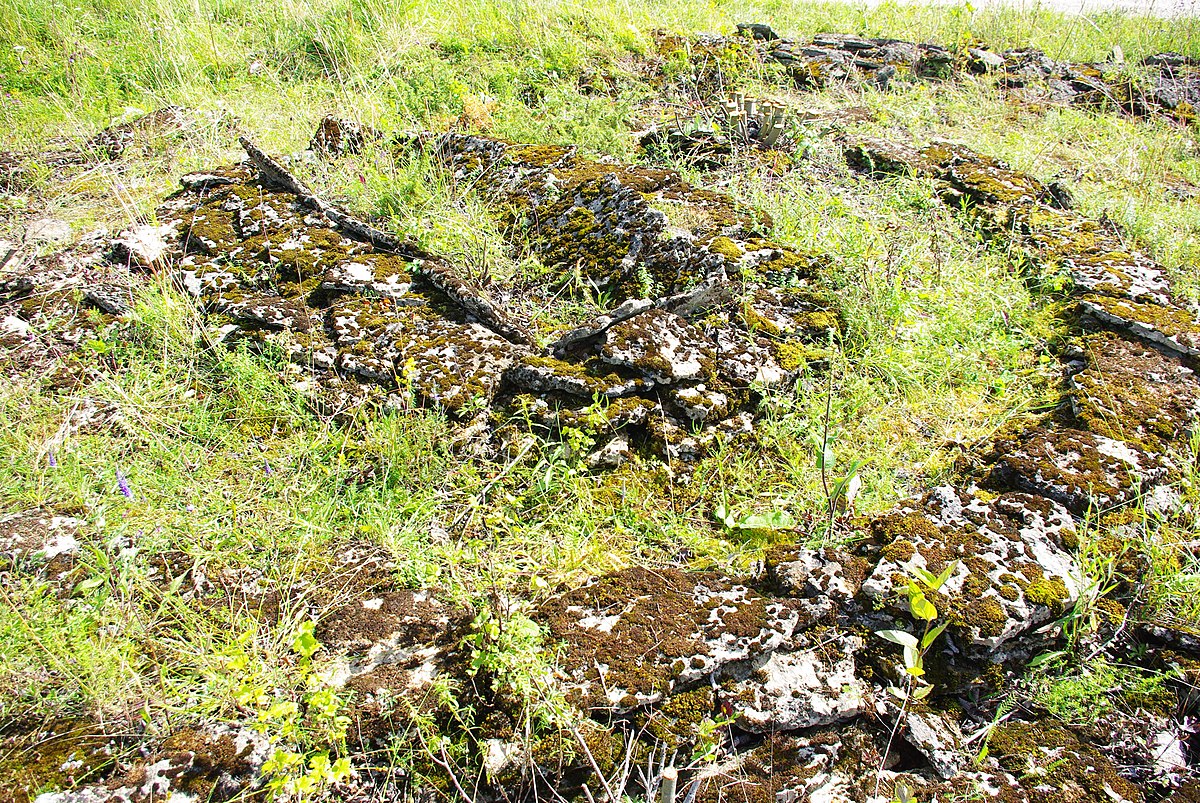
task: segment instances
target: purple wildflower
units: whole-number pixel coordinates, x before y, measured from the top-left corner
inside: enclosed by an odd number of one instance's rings
[[[47,458],[47,462],[49,467],[53,468],[58,466],[55,450],[50,448]]]
[[[265,475],[269,476],[273,474],[274,472],[268,461],[264,460],[263,465],[263,470]]]
[[[129,499],[133,499],[133,493],[129,485],[126,477],[118,467],[116,470],[116,476],[119,490],[122,495]]]

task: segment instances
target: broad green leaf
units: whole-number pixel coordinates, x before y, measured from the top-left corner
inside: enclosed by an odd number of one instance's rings
[[[919,619],[926,621],[932,621],[937,618],[938,612],[934,604],[927,599],[923,594],[918,594],[910,598],[910,608],[913,615]]]
[[[906,671],[910,674],[918,677],[924,674],[923,669],[923,663],[921,654],[916,647],[905,646],[904,649],[904,658]]]
[[[305,658],[311,658],[321,646],[320,642],[313,635],[316,625],[314,621],[303,622],[298,628],[297,632],[292,642],[292,649]]]
[[[956,570],[958,566],[958,561],[956,560],[951,562],[937,578],[932,585],[932,590],[937,591],[947,582],[950,577]]]
[[[862,461],[857,460],[852,463],[848,472],[837,480],[830,494],[834,502],[846,496],[848,502],[850,501],[848,488],[851,483],[857,476],[858,469],[862,465]],[[857,487],[853,493],[857,494]]]
[[[928,696],[932,691],[934,687],[931,685],[923,685],[914,690],[911,696],[913,700],[921,700]]]
[[[915,636],[907,632],[898,630],[884,630],[880,631],[876,631],[876,635],[889,641],[905,647],[910,647],[914,648],[918,646],[919,642]]]
[[[921,641],[921,646],[923,649],[928,648],[945,629],[949,624],[949,622],[945,622],[928,631],[923,637]]]
[[[913,567],[914,572],[922,582],[932,589],[937,580],[935,575],[923,568],[919,567]]]
[[[831,443],[825,441],[818,455],[817,466],[819,470],[826,471],[831,471],[834,467],[836,462],[834,452]]]
[[[80,582],[75,588],[76,593],[85,594],[98,588],[105,583],[105,578],[101,577],[93,577]]]

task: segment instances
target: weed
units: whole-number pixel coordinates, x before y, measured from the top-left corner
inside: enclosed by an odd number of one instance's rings
[[[479,602],[479,587],[494,587],[468,643],[478,671],[510,689],[545,722],[561,714],[544,681],[554,657],[527,608],[497,599],[537,596],[632,562],[746,569],[760,557],[765,539],[723,537],[731,531],[789,534],[801,524],[833,535],[843,503],[868,516],[952,475],[963,446],[985,439],[1019,416],[1058,402],[1059,364],[1039,356],[1044,342],[1061,342],[1061,275],[1028,283],[1020,255],[983,242],[968,222],[940,211],[929,182],[915,178],[865,184],[847,171],[830,133],[953,138],[1040,176],[1061,174],[1086,215],[1108,217],[1165,265],[1181,298],[1200,299],[1200,206],[1183,200],[1200,182],[1192,129],[1072,108],[1027,109],[1006,102],[982,82],[894,82],[889,93],[844,86],[800,96],[766,70],[733,75],[748,93],[775,98],[815,121],[792,127],[805,159],[781,176],[743,165],[716,176],[688,168],[685,177],[770,213],[776,238],[822,257],[847,327],[829,368],[801,367],[795,387],[770,390],[752,444],[722,445],[684,479],[652,465],[595,477],[579,469],[591,436],[567,427],[558,443],[527,442],[503,466],[453,453],[449,423],[419,407],[403,369],[401,411],[322,416],[308,407],[281,355],[215,348],[191,300],[152,280],[138,293],[133,315],[103,329],[77,354],[49,354],[45,370],[7,364],[0,387],[0,507],[78,516],[79,564],[61,583],[6,569],[0,597],[0,718],[82,716],[155,734],[215,720],[251,720],[285,743],[269,769],[277,793],[327,788],[354,768],[343,763],[345,697],[313,681],[326,654],[316,642],[310,602],[282,592],[320,586],[337,554],[351,543],[380,549],[395,566],[387,581]],[[35,216],[63,217],[78,232],[148,220],[183,172],[228,163],[234,124],[277,152],[300,151],[324,113],[351,114],[382,132],[478,125],[511,140],[579,145],[589,153],[638,159],[628,128],[660,99],[659,77],[694,90],[693,63],[676,51],[650,80],[655,30],[731,30],[745,9],[720,4],[487,2],[133,0],[72,6],[25,0],[0,6],[0,148],[34,152],[0,197],[0,238],[18,243]],[[497,283],[550,284],[551,270],[518,246],[478,198],[429,160],[377,144],[339,161],[298,166],[321,193]],[[1132,57],[1164,50],[1194,55],[1200,22],[1113,15],[1065,18],[1044,10],[884,5],[874,9],[786,3],[769,9],[773,27],[800,40],[821,29],[994,47],[1039,47],[1059,59],[1099,60],[1118,42]],[[1096,600],[1116,582],[1121,551],[1101,550],[1090,522],[1079,555],[1094,583],[1067,621],[1068,650],[1040,667],[1065,683],[1039,690],[1043,704],[1069,720],[1117,697],[1104,688],[1155,691],[1154,683],[1084,647],[1096,626]],[[1149,557],[1141,599],[1159,624],[1196,622],[1200,572],[1192,546],[1200,500],[1193,459],[1177,507],[1140,517],[1132,548]],[[167,101],[197,112],[185,130],[146,142],[138,155],[75,169],[54,166],[53,150],[78,146],[102,127]],[[453,775],[469,764],[468,748],[428,712],[414,712],[414,738],[393,743],[396,764],[416,775],[431,757]],[[937,621],[913,594],[908,670],[919,670]],[[475,716],[450,680],[433,683],[438,711],[462,730]],[[602,290],[552,277],[582,300],[563,316],[585,317],[612,304]],[[75,430],[65,422],[89,404],[119,412],[109,423]],[[905,702],[930,688],[909,671]],[[87,379],[69,390],[54,381],[55,370]],[[183,567],[164,576],[155,562],[169,554]],[[703,527],[717,499],[722,530]],[[268,617],[260,602],[272,594],[284,600]],[[727,723],[712,718],[708,734],[715,744]],[[601,91],[584,90],[583,76],[600,76]],[[537,316],[548,330],[574,323]]]
[[[882,773],[896,735],[902,726],[910,703],[924,700],[934,689],[925,679],[924,658],[938,637],[949,624],[949,620],[934,626],[939,614],[936,607],[926,596],[926,591],[933,593],[939,591],[958,568],[958,561],[951,561],[939,576],[918,567],[915,569],[917,576],[916,580],[909,580],[905,592],[910,613],[916,622],[924,624],[920,636],[902,630],[889,630],[877,631],[875,635],[903,647],[904,687],[890,686],[888,692],[901,701],[901,707],[891,731],[881,764],[877,774],[874,796],[878,796]]]

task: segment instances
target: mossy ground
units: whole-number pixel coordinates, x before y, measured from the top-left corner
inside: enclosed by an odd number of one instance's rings
[[[32,574],[10,573],[0,609],[0,716],[105,723],[106,732],[165,733],[216,718],[252,718],[271,709],[246,690],[268,689],[271,700],[300,700],[307,689],[292,642],[301,621],[333,611],[342,599],[311,594],[329,578],[330,556],[363,541],[390,555],[392,582],[407,587],[440,586],[455,600],[487,608],[495,592],[539,598],[624,566],[747,568],[772,540],[731,535],[711,521],[714,506],[790,513],[800,524],[787,540],[821,539],[826,506],[815,448],[828,424],[838,461],[865,460],[857,511],[872,514],[953,474],[968,446],[1057,399],[1060,300],[1052,281],[1029,282],[1023,257],[935,200],[925,179],[868,182],[845,169],[835,133],[957,140],[1047,180],[1065,179],[1086,215],[1106,218],[1167,267],[1182,298],[1200,297],[1200,205],[1187,194],[1200,186],[1196,129],[1169,121],[1007,102],[983,82],[895,82],[891,93],[851,85],[805,94],[741,58],[699,70],[683,44],[692,30],[723,29],[753,15],[800,39],[825,29],[941,42],[1043,47],[1065,57],[1095,60],[1119,43],[1130,58],[1169,49],[1196,55],[1200,23],[1106,15],[1085,19],[1030,12],[795,4],[790,7],[700,4],[407,3],[398,8],[369,0],[324,0],[314,3],[132,2],[71,7],[29,0],[0,8],[0,149],[35,152],[0,198],[0,237],[17,241],[33,218],[57,215],[79,231],[149,218],[182,172],[237,161],[234,125],[276,153],[301,150],[324,113],[355,117],[381,131],[471,127],[518,142],[582,146],[589,154],[638,159],[627,122],[656,118],[664,97],[702,99],[730,83],[809,112],[806,153],[781,174],[752,159],[714,175],[684,166],[684,177],[701,187],[715,185],[774,220],[771,236],[807,255],[836,294],[844,334],[835,353],[788,352],[786,369],[800,371],[796,390],[767,394],[759,428],[744,439],[718,448],[685,478],[652,464],[591,476],[556,443],[538,443],[509,464],[474,459],[446,419],[413,406],[387,415],[322,416],[309,410],[269,358],[197,346],[193,311],[170,287],[149,284],[129,322],[107,322],[96,339],[52,358],[53,371],[8,364],[0,389],[0,509],[66,511],[84,519],[79,569],[64,586]],[[504,221],[433,162],[369,144],[358,156],[299,168],[319,191],[479,273],[526,286],[543,282],[549,268],[531,250],[508,245]],[[1188,513],[1140,522],[1150,609],[1185,624],[1196,620],[1195,484]],[[81,168],[51,167],[50,150],[75,146],[134,106],[149,111],[168,101],[200,112],[184,132],[146,138],[126,157]],[[60,434],[65,418],[86,399],[112,403],[122,411],[119,426]],[[1084,544],[1090,569],[1101,578],[1115,562]],[[191,590],[199,577],[220,579],[198,605]],[[212,218],[195,231],[216,238],[231,221]],[[0,755],[0,779],[10,777],[20,753]],[[653,31],[663,27],[680,36],[666,51]],[[305,745],[329,750],[329,739],[313,731]],[[1053,602],[1057,588],[1027,587]],[[735,259],[718,237],[709,249]],[[297,265],[298,293],[311,266]],[[170,579],[158,568],[173,555]]]

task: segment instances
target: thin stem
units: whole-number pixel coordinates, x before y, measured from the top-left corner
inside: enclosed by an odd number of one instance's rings
[[[879,790],[882,779],[882,773],[886,764],[896,736],[905,716],[908,702],[911,698],[911,693],[914,679],[910,676],[907,680],[904,699],[891,731],[877,772],[876,781],[872,797],[877,798],[879,794]]]
[[[826,497],[829,517],[827,535],[830,539],[833,533],[836,510],[836,502],[830,494],[828,475],[828,462],[826,458],[828,450],[833,384],[834,362],[832,353],[833,339],[832,333],[829,338],[830,352],[827,380],[826,404],[823,420],[823,430],[821,450],[821,478],[823,490]]]

